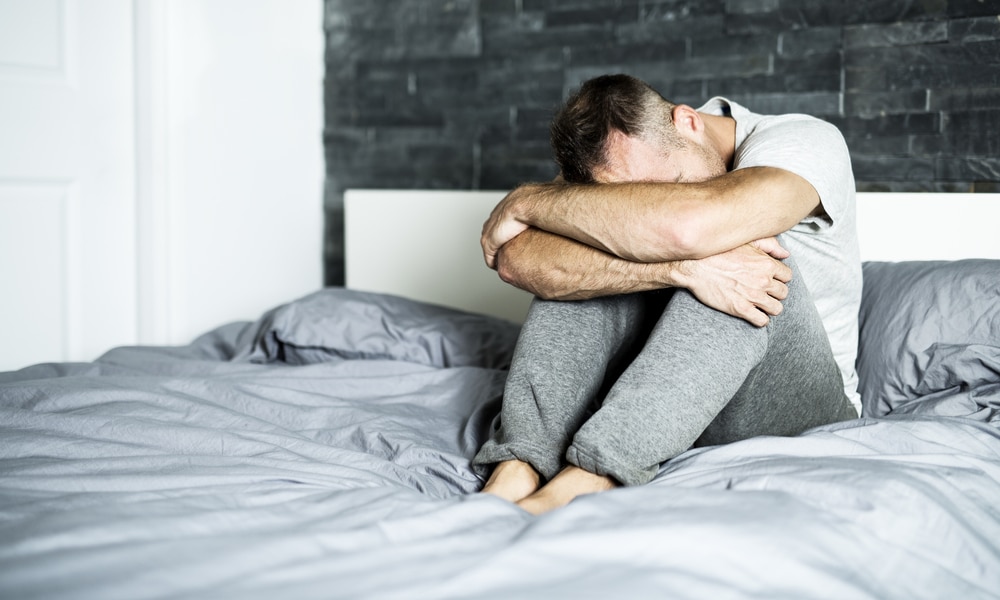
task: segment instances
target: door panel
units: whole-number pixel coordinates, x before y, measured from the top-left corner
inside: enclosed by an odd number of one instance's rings
[[[72,257],[75,251],[70,246],[70,236],[66,234],[72,225],[71,206],[71,186],[45,183],[19,184],[0,181],[0,255],[15,260],[4,260],[3,285],[6,293],[0,294],[0,314],[8,316],[5,331],[22,330],[18,336],[5,336],[4,350],[17,362],[40,362],[52,359],[54,349],[58,356],[69,356],[76,340],[70,327],[74,323],[68,298],[75,296]],[[30,314],[41,316],[23,322],[15,317]]]
[[[0,371],[43,361],[90,360],[110,347],[135,341],[134,168],[132,45],[132,16],[130,3],[118,1],[88,1],[83,12],[74,0],[0,0],[0,237],[0,326],[5,343],[0,346]]]

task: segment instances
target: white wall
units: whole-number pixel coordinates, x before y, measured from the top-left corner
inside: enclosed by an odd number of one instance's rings
[[[164,240],[148,239],[145,257],[152,287],[162,289],[161,303],[142,312],[141,332],[144,342],[184,343],[207,329],[231,320],[256,318],[265,309],[318,289],[322,285],[323,77],[322,0],[175,0],[149,3],[155,30],[149,59],[157,105],[144,116],[149,122],[146,155],[152,162],[147,199],[153,208],[145,214],[154,231],[162,221],[168,224]]]

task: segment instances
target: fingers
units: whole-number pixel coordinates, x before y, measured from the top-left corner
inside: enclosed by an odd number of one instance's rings
[[[507,240],[502,237],[504,219],[500,205],[497,206],[483,225],[480,241],[485,262],[490,269],[496,269],[497,257],[500,248]]]
[[[484,260],[490,269],[496,269],[496,260],[497,248],[493,247],[488,238],[484,233],[481,237],[481,244]]]
[[[783,282],[777,279],[772,279],[769,285],[764,290],[769,297],[776,299],[780,301],[786,299],[788,295],[788,287],[785,282]]]
[[[487,266],[491,269],[496,269],[496,260],[498,249],[490,240],[489,236],[484,232],[481,237],[481,245],[483,252],[483,256]]]
[[[772,316],[777,316],[782,312],[783,308],[782,302],[770,296],[764,296],[755,302],[755,306],[761,311],[767,315]]]
[[[766,254],[772,259],[774,270],[772,274],[773,278],[785,283],[789,282],[792,277],[792,269],[780,261],[791,256],[790,252],[780,245],[776,237],[764,238],[751,242],[749,245]]]
[[[792,269],[782,261],[769,256],[765,257],[761,256],[759,260],[769,261],[770,271],[770,277],[775,281],[786,284],[792,279],[793,273]],[[760,269],[764,269],[764,265],[761,265]]]
[[[788,283],[792,278],[792,269],[787,265],[779,261],[776,261],[775,270],[773,274],[774,279],[783,283]]]
[[[521,186],[511,192],[501,200],[484,223],[480,241],[485,262],[489,268],[496,270],[497,254],[502,246],[527,228],[526,224],[519,221],[512,207],[516,201],[524,192],[527,186]]]
[[[779,315],[783,310],[781,302],[769,296],[753,302],[748,302],[743,306],[736,310],[736,315],[753,325],[759,327],[764,327],[770,323],[770,317]]]
[[[481,237],[481,243],[484,259],[488,267],[496,270],[497,256],[503,246],[512,239],[528,228],[515,220],[500,221],[496,222],[491,219],[484,226],[484,232]]]
[[[782,301],[788,297],[788,288],[784,283],[773,278],[769,285],[764,289],[757,292],[741,306],[735,309],[739,317],[758,327],[763,327],[769,324],[770,317],[781,315],[784,307]]]
[[[767,315],[776,316],[780,314],[783,310],[783,306],[782,301],[786,299],[788,295],[788,288],[785,283],[777,279],[773,279],[765,287],[757,292],[751,300],[757,309]]]
[[[766,253],[776,259],[782,259],[790,257],[790,252],[780,245],[776,237],[770,237],[768,238],[764,238],[751,242],[751,245]]]
[[[776,256],[776,253],[766,253],[770,256],[772,263],[772,278],[783,283],[789,282],[792,278],[792,269],[779,259],[790,257],[790,253],[779,246],[775,246],[784,253],[784,256]],[[775,245],[778,243],[773,238],[767,238],[774,241]],[[762,247],[761,250],[766,252]]]
[[[769,322],[769,318],[767,314],[758,309],[755,304],[748,302],[742,307],[736,310],[736,315],[753,325],[757,327],[765,327]]]

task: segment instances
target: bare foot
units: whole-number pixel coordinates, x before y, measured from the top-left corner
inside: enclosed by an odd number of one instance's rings
[[[563,470],[548,483],[536,492],[517,502],[520,507],[532,514],[538,515],[566,505],[575,498],[581,495],[614,489],[618,484],[613,478],[594,474],[574,466],[569,466]]]
[[[517,502],[529,496],[538,490],[540,483],[540,476],[530,464],[519,460],[511,460],[497,464],[481,492],[491,494],[512,502]]]

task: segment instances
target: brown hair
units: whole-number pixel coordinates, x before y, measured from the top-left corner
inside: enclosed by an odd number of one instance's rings
[[[646,83],[629,75],[617,74],[600,76],[584,82],[557,113],[550,127],[550,139],[556,162],[564,179],[572,183],[593,183],[593,170],[605,164],[607,144],[612,130],[653,142],[666,151],[684,146],[673,126],[671,115],[672,104]]]

